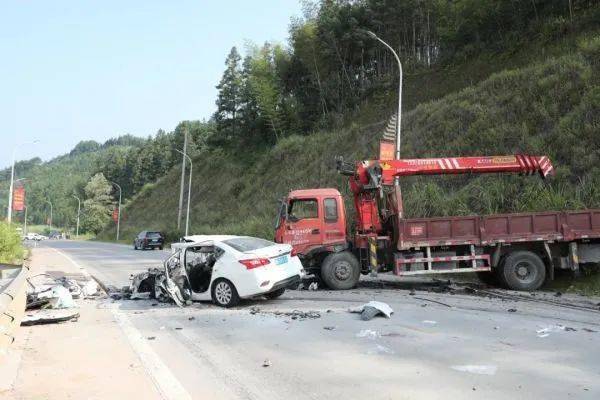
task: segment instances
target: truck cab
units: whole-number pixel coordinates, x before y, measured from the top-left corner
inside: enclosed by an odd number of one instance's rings
[[[346,215],[342,196],[337,189],[329,188],[295,190],[290,192],[287,197],[281,200],[275,228],[275,242],[291,244],[298,254],[306,271],[320,276],[331,287],[338,287],[333,280],[347,279],[351,280],[343,286],[353,287],[358,279],[357,275],[354,270],[358,270],[354,262],[344,264],[340,270],[331,272],[335,275],[330,280],[325,276],[331,271],[324,271],[325,260],[332,254],[346,252],[349,247],[346,229]]]

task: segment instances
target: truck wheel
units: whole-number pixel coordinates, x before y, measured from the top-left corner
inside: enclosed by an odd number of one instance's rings
[[[545,280],[546,274],[546,268],[541,258],[533,252],[527,251],[514,251],[507,256],[502,264],[500,271],[500,277],[502,282],[506,284],[509,289],[523,291],[534,291],[541,287]]]
[[[354,288],[358,282],[360,275],[360,266],[358,261],[354,255],[346,251],[342,252],[329,254],[324,260],[321,267],[321,277],[324,282],[330,289],[337,290],[345,290]]]

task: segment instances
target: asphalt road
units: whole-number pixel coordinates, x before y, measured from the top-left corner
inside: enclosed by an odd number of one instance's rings
[[[458,399],[471,398],[494,399],[595,399],[600,398],[600,313],[536,302],[433,293],[409,284],[399,284],[393,289],[379,289],[376,282],[351,291],[288,291],[281,299],[244,302],[239,308],[226,310],[201,302],[185,308],[150,301],[104,300],[98,306],[110,309],[164,398],[259,399]],[[168,251],[135,251],[128,246],[92,242],[46,241],[39,246],[54,248],[101,280],[117,287],[127,285],[130,274],[158,265]],[[371,300],[386,301],[395,311],[390,319],[378,318],[366,322],[346,310]],[[320,318],[293,318],[284,314],[293,310],[320,312]],[[580,298],[562,296],[560,302],[582,302]],[[258,307],[261,311],[251,314],[251,307]]]

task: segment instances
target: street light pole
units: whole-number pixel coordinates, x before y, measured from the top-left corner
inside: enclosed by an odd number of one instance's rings
[[[117,229],[116,238],[117,242],[119,240],[120,230],[121,207],[122,194],[122,190],[120,185],[115,182],[111,182],[112,184],[116,186],[119,190],[118,212],[117,225]]]
[[[369,35],[373,38],[377,40],[389,49],[393,54],[398,64],[399,70],[399,89],[397,118],[396,133],[396,140],[395,159],[400,159],[401,139],[401,120],[402,98],[402,93],[403,73],[402,64],[398,55],[394,49],[388,44],[371,31],[367,31]],[[399,185],[399,179],[397,176],[396,181],[396,185]]]
[[[51,202],[52,201],[46,200],[44,201],[50,205],[50,219],[49,223],[51,229],[52,228],[53,220],[53,206]]]
[[[186,219],[185,236],[188,236],[189,228],[190,205],[191,197],[191,188],[192,180],[193,168],[193,164],[191,159],[186,153],[181,151],[177,149],[175,149],[176,151],[180,153],[187,159],[190,164],[190,172],[188,182],[188,195],[187,202]]]
[[[24,227],[23,231],[25,236],[27,235],[27,214],[28,209],[26,205],[24,205],[25,212],[24,217]]]
[[[81,202],[78,196],[73,195],[73,197],[77,199],[78,203],[77,219],[76,224],[76,237],[78,240],[79,232],[80,214],[80,210]]]
[[[182,160],[182,168],[180,188],[180,194],[178,210],[177,225],[177,229],[179,230],[181,225],[181,221],[182,209],[184,189],[185,168],[185,156]],[[184,142],[183,153],[184,157],[187,153],[188,137],[187,126],[184,130]]]
[[[13,200],[14,178],[15,166],[16,156],[16,152],[18,147],[29,144],[34,144],[38,142],[38,140],[33,140],[35,141],[21,143],[15,146],[13,150],[12,159],[11,178],[9,192],[9,199],[7,211],[7,220],[8,224],[11,224],[12,218],[12,204]]]

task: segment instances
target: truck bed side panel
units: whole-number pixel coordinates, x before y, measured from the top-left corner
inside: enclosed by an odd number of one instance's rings
[[[401,224],[401,235],[398,245],[399,250],[414,247],[456,245],[470,244],[481,245],[493,245],[500,242],[516,242],[550,240],[565,240],[569,241],[584,238],[600,238],[600,210],[585,210],[581,211],[501,214],[484,216],[444,217],[409,219],[403,220]]]

